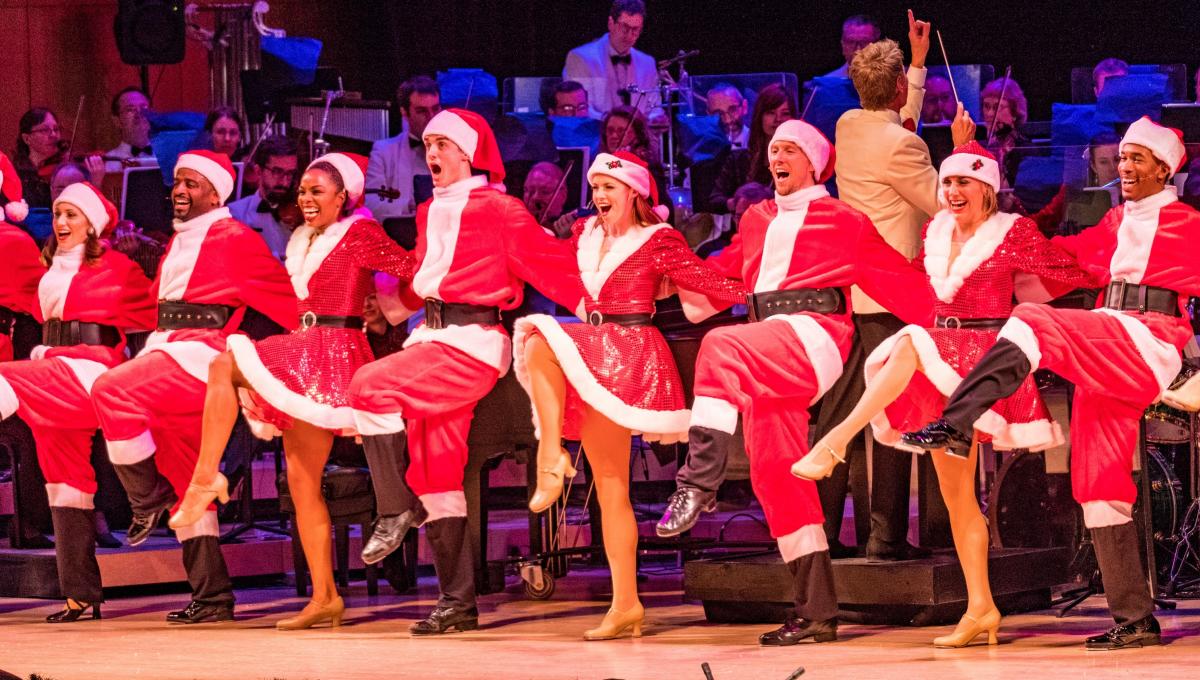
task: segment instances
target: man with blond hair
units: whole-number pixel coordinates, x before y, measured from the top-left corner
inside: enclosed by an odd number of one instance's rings
[[[836,123],[836,179],[840,199],[867,215],[888,244],[911,260],[919,249],[922,224],[938,209],[936,195],[938,175],[924,141],[914,133],[922,108],[926,74],[925,61],[930,45],[930,23],[916,20],[910,10],[908,16],[912,61],[906,75],[902,51],[894,40],[882,40],[863,47],[851,60],[849,74],[860,97],[862,108],[848,111]],[[870,537],[864,550],[869,561],[907,559],[921,554],[906,542],[911,456],[877,444],[873,447]],[[844,373],[822,401],[814,430],[818,437],[844,418],[863,393],[863,363],[867,355],[886,338],[898,331],[904,324],[856,287],[851,289],[856,333]],[[825,509],[827,538],[833,543],[839,532],[847,480],[845,472],[819,484]],[[974,126],[959,104],[952,128],[956,147],[974,137]],[[860,434],[846,451],[848,455],[865,457],[866,439]]]

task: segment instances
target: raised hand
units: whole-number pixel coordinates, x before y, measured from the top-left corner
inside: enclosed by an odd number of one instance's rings
[[[964,108],[962,102],[958,102],[956,115],[951,125],[951,130],[954,147],[957,147],[975,138],[976,126],[969,113]]]
[[[910,8],[907,12],[908,17],[909,31],[908,35],[912,54],[911,66],[924,69],[926,60],[930,47],[930,39],[931,31],[929,22],[915,19],[913,12]]]

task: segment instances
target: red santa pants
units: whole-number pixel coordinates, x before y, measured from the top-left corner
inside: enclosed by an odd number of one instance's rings
[[[1083,506],[1085,525],[1091,528],[1131,522],[1131,509],[1137,495],[1132,473],[1140,420],[1145,410],[1160,395],[1158,380],[1119,320],[1108,314],[1078,309],[1057,309],[1045,305],[1025,303],[1017,306],[999,336],[1019,346],[1030,359],[1033,368],[1047,368],[1076,385],[1070,433],[1072,486],[1075,499]]]
[[[743,417],[743,430],[752,486],[762,506],[772,535],[780,542],[780,550],[788,561],[818,550],[827,550],[823,528],[823,515],[815,483],[790,475],[790,466],[808,451],[809,406],[819,393],[817,376],[808,355],[791,325],[784,321],[770,320],[746,325],[713,329],[703,339],[697,360],[691,425],[733,433],[739,411]]]
[[[49,503],[53,507],[67,507],[91,510],[97,487],[95,472],[90,461],[92,442],[98,423],[87,391],[67,364],[57,359],[44,359],[0,363],[0,417],[7,418],[15,412],[30,428],[35,439],[38,461],[46,481]]]
[[[93,405],[107,444],[109,455],[125,485],[135,511],[148,511],[161,506],[163,499],[174,495],[173,511],[185,493],[198,459],[206,384],[187,373],[165,352],[151,351],[108,371],[97,380],[92,391]],[[195,536],[219,535],[215,511],[210,511],[205,518],[177,536],[182,541]],[[159,482],[159,478],[165,478],[169,488]]]
[[[410,459],[405,479],[429,514],[429,520],[466,516],[466,503],[463,488],[464,471],[468,460],[467,439],[475,406],[495,385],[499,376],[497,369],[457,349],[435,342],[416,344],[359,368],[351,381],[348,396],[360,435],[390,434],[406,429]]]

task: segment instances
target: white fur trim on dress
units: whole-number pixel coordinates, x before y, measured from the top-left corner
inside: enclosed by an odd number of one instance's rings
[[[1106,314],[1118,320],[1122,325],[1140,355],[1157,379],[1160,398],[1163,391],[1167,390],[1182,368],[1182,357],[1180,351],[1173,345],[1157,338],[1149,328],[1133,315],[1109,308],[1096,308],[1093,312]]]
[[[12,416],[19,408],[20,402],[11,385],[3,375],[0,375],[0,420],[6,419]]]
[[[402,292],[408,284],[402,284],[398,278],[384,272],[376,272],[374,276],[377,303],[381,312],[389,324],[398,325],[414,315],[422,307],[410,308],[405,304]]]
[[[158,299],[171,300],[179,300],[183,299],[209,229],[215,222],[232,217],[228,207],[222,207],[188,221],[174,223],[175,233],[160,264]]]
[[[1132,505],[1126,502],[1118,501],[1100,501],[1086,501],[1081,503],[1086,528],[1096,528],[1126,524],[1132,522]]]
[[[831,336],[809,313],[775,315],[767,318],[765,322],[776,320],[785,322],[791,326],[803,347],[816,376],[818,388],[812,399],[812,403],[817,402],[840,377],[844,369],[844,364],[840,351]]]
[[[392,434],[405,431],[405,426],[403,415],[399,412],[383,414],[355,409],[352,412],[355,424],[355,428],[360,435],[368,436]]]
[[[175,532],[177,540],[181,543],[191,539],[208,536],[219,537],[220,533],[220,529],[217,514],[215,510],[208,510],[202,515],[201,519],[193,524],[179,528]]]
[[[480,361],[496,369],[502,377],[508,372],[511,358],[511,342],[507,334],[495,327],[487,327],[475,324],[460,326],[450,326],[440,329],[431,329],[422,323],[409,336],[403,344],[404,348],[427,342],[437,342],[459,350]]]
[[[731,434],[735,434],[739,412],[735,405],[723,399],[698,395],[694,398],[691,412],[690,427],[703,427]]]
[[[775,539],[784,562],[790,562],[810,554],[829,550],[826,536],[822,524],[809,524],[802,527],[793,532]]]
[[[195,379],[207,384],[209,367],[212,361],[220,352],[206,343],[197,340],[175,341],[170,341],[169,336],[172,331],[154,331],[149,337],[139,356],[147,354],[152,351],[160,351],[165,353],[180,366],[183,371]]]
[[[629,405],[600,384],[583,359],[576,345],[562,328],[559,321],[551,316],[538,314],[519,318],[514,326],[514,369],[518,380],[524,389],[532,395],[529,374],[524,355],[525,342],[535,330],[541,334],[557,358],[567,380],[583,401],[617,424],[648,441],[660,441],[667,443],[686,441],[690,414],[687,409],[668,411],[651,410]],[[540,425],[534,408],[533,417],[536,433],[540,439]]]
[[[579,238],[576,255],[580,276],[585,288],[593,299],[599,299],[601,290],[614,271],[645,244],[659,230],[672,228],[666,224],[631,228],[615,239],[610,240],[610,247],[608,252],[601,256],[601,251],[605,237],[603,227],[595,216],[590,216],[587,221]]]
[[[939,393],[946,397],[950,396],[961,382],[962,378],[953,367],[944,360],[927,329],[910,324],[880,344],[867,358],[864,367],[864,378],[868,385],[891,357],[901,339],[908,336],[916,352],[922,372]],[[991,436],[995,448],[1004,450],[1021,449],[1040,451],[1060,445],[1065,441],[1060,427],[1056,422],[1044,419],[1020,423],[1011,423],[993,409],[988,409],[974,424],[974,428]],[[871,418],[873,436],[880,443],[910,452],[924,453],[923,449],[903,445],[901,433],[889,420],[885,410]]]
[[[228,350],[232,353],[239,370],[255,393],[276,409],[294,418],[323,429],[335,431],[352,431],[354,427],[353,410],[348,406],[337,407],[317,402],[307,396],[293,391],[271,373],[259,357],[254,341],[243,335],[232,335],[227,340]],[[297,333],[310,332],[302,330]]]
[[[428,514],[425,523],[447,518],[467,517],[467,505],[464,491],[449,491],[424,494],[417,497]]]
[[[997,336],[997,340],[1004,339],[1016,345],[1026,356],[1030,364],[1030,372],[1035,371],[1039,368],[1041,357],[1040,344],[1036,334],[1028,323],[1015,316],[1009,318],[1007,322],[1002,326]]]
[[[282,435],[281,429],[263,419],[266,417],[262,414],[260,405],[256,402],[250,390],[239,387],[237,391],[239,401],[248,426],[254,436],[259,439],[269,441]]]
[[[50,507],[69,508],[88,510],[94,510],[94,494],[84,492],[66,483],[47,483],[45,486],[47,493]]]
[[[153,456],[156,450],[156,445],[150,431],[146,430],[134,438],[122,440],[106,440],[107,449],[110,461],[115,465],[132,465],[143,461]]]
[[[285,265],[297,298],[301,300],[307,299],[310,294],[308,284],[330,253],[334,250],[344,237],[353,223],[361,219],[359,215],[352,215],[335,222],[314,238],[315,228],[303,224],[293,232],[287,243]]]
[[[953,236],[957,222],[952,213],[945,209],[938,212],[931,220],[927,229],[924,244],[924,264],[931,285],[940,301],[952,302],[965,280],[993,255],[1019,216],[1008,213],[996,213],[981,224],[964,245],[952,263],[950,259]]]

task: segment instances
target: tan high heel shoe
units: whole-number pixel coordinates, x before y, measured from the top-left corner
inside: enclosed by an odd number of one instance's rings
[[[1163,402],[1172,407],[1189,412],[1200,411],[1200,371],[1189,377],[1184,383],[1177,388],[1165,391],[1162,398]]]
[[[277,630],[298,630],[307,629],[328,620],[333,628],[340,627],[345,609],[343,598],[339,596],[325,604],[317,606],[315,602],[310,602],[297,616],[281,620],[276,623]]]
[[[569,453],[564,448],[559,459],[551,468],[540,468],[538,472],[537,485],[535,492],[529,502],[530,512],[539,513],[547,509],[561,498],[565,479],[573,478],[576,474],[576,469],[572,466]]]
[[[1000,612],[995,607],[978,618],[967,615],[963,616],[953,633],[935,638],[933,642],[934,647],[955,648],[960,648],[968,645],[984,632],[988,634],[988,645],[998,645],[997,633],[1001,619]]]
[[[168,524],[171,529],[175,530],[194,524],[200,520],[214,499],[224,504],[229,502],[228,480],[224,475],[218,472],[212,482],[205,486],[194,482],[190,483],[180,506],[170,518]]]
[[[631,637],[637,638],[642,636],[642,625],[644,621],[644,608],[640,603],[631,609],[623,612],[618,611],[614,608],[610,608],[598,627],[585,631],[583,635],[584,639],[590,641],[607,640],[617,638],[627,629],[631,629]]]
[[[815,445],[811,451],[791,466],[791,475],[801,478],[816,481],[830,476],[834,468],[840,463],[845,463],[845,457],[822,440]],[[822,463],[817,460],[828,453],[829,461]]]

